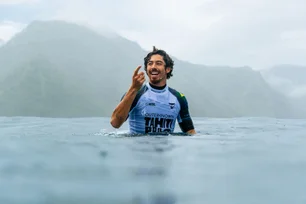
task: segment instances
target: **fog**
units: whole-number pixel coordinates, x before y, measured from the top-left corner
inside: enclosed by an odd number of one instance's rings
[[[77,98],[86,93],[86,88],[93,90],[87,95],[88,101],[79,102],[81,107],[91,104],[94,109],[77,112],[73,109],[66,115],[73,116],[89,115],[100,109],[102,115],[108,115],[130,83],[130,74],[137,65],[142,64],[145,53],[151,50],[153,45],[165,50],[175,58],[174,78],[168,81],[175,88],[189,95],[191,107],[194,114],[200,116],[225,117],[247,116],[300,117],[306,116],[306,111],[302,104],[306,101],[306,77],[306,2],[301,0],[284,1],[270,0],[248,1],[236,0],[228,1],[222,0],[160,1],[142,1],[138,0],[124,1],[110,1],[60,0],[49,1],[45,0],[0,0],[0,76],[2,103],[7,105],[2,107],[7,115],[24,114],[36,114],[45,116],[54,111],[50,104],[48,111],[42,109],[24,113],[27,106],[15,112],[13,105],[8,105],[12,101],[23,101],[24,98],[12,94],[14,90],[31,101],[32,96],[26,87],[30,87],[30,81],[34,78],[41,87],[52,87],[51,80],[49,85],[40,85],[46,83],[45,79],[60,80],[67,89],[66,92],[80,90],[72,96]],[[103,94],[108,96],[107,100],[99,96],[103,92],[97,92],[98,87],[115,87],[115,91],[106,90]],[[40,88],[34,95],[40,94],[48,98],[38,99],[43,101],[49,99],[47,88]],[[108,71],[119,79],[115,82],[101,76]],[[38,21],[47,22],[59,22],[52,24],[34,24]],[[72,79],[70,73],[73,67],[76,70]],[[85,79],[80,87],[77,80]],[[66,38],[65,35],[75,36],[71,39]],[[32,77],[23,73],[35,73]],[[12,84],[11,78],[19,79]],[[66,96],[64,92],[56,97]],[[72,24],[60,24],[67,21]],[[60,86],[56,89],[64,91]],[[79,48],[73,50],[70,46]],[[118,61],[118,55],[123,58]],[[49,77],[48,73],[55,77]],[[81,25],[76,27],[70,25]],[[17,102],[15,106],[21,105]]]
[[[4,43],[4,40],[0,39],[0,45],[1,47]]]
[[[247,1],[241,0],[213,0],[167,1],[157,0],[153,2],[137,0],[126,1],[122,0],[116,1],[106,1],[93,0],[89,3],[84,0],[56,0],[50,1],[44,0],[2,1],[0,5],[0,38],[7,40],[9,35],[12,35],[33,20],[48,20],[52,19],[65,20],[87,24],[99,29],[110,29],[127,38],[140,44],[143,49],[149,49],[154,45],[164,48],[179,59],[207,65],[250,66],[254,69],[268,68],[277,64],[289,64],[306,65],[306,45],[306,4],[304,0],[251,0]],[[6,24],[6,29],[1,25]],[[7,27],[12,27],[9,31]]]

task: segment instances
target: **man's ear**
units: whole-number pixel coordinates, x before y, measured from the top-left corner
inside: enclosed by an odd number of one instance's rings
[[[173,68],[167,67],[166,69],[166,73],[169,73],[172,69]]]

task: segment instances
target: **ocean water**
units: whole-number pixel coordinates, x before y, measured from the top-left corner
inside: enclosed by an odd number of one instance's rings
[[[266,204],[306,204],[306,120],[291,120],[267,118],[235,118],[227,119],[205,118],[193,118],[198,134],[194,136],[151,136],[127,137],[127,123],[117,131],[109,126],[109,118],[84,118],[68,119],[12,117],[0,117],[0,203],[55,204],[103,203],[110,204],[114,203],[149,204]]]

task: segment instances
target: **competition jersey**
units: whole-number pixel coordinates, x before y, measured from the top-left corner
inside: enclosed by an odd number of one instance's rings
[[[129,116],[129,124],[131,133],[140,133],[147,134],[145,133],[173,132],[175,127],[176,119],[178,122],[182,130],[186,131],[194,128],[189,114],[187,101],[184,95],[173,89],[167,86],[162,90],[151,87],[149,83],[146,83],[138,92],[134,100],[130,109]]]

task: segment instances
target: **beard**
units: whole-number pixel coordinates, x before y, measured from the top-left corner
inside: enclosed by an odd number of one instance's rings
[[[164,77],[162,72],[157,69],[154,68],[152,69],[148,72],[149,74],[150,82],[153,84],[158,84],[166,77]]]
[[[164,78],[165,77],[160,77],[158,78],[151,78],[150,81],[152,84],[159,84]]]

